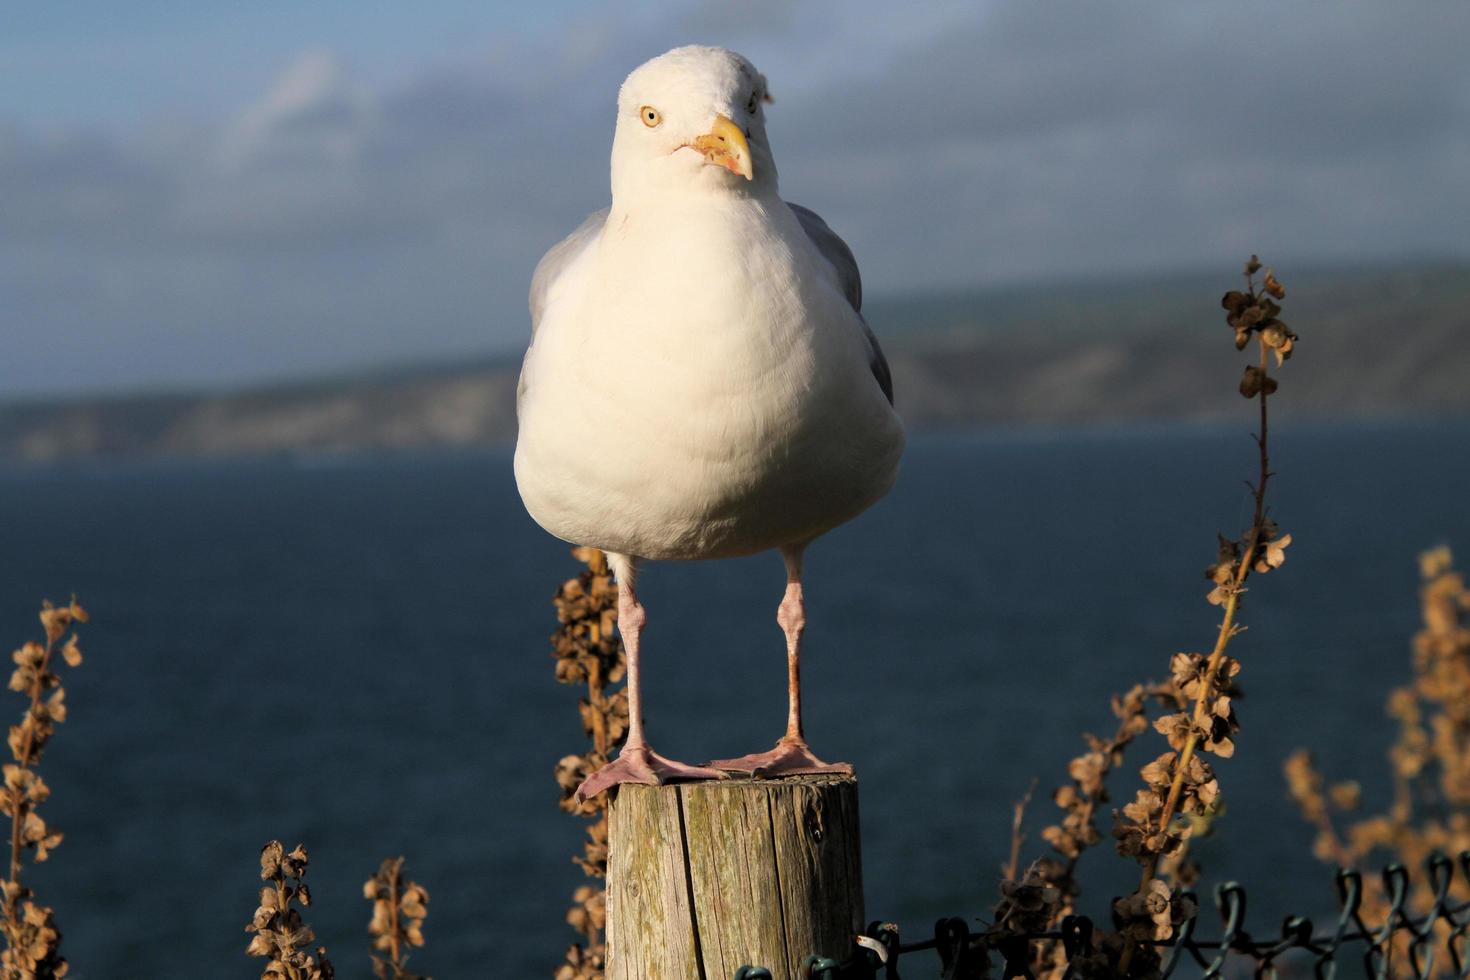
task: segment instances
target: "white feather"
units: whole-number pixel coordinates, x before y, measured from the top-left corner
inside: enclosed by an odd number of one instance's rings
[[[678,49],[642,67],[623,85],[613,157],[613,205],[599,233],[594,226],[547,255],[532,302],[537,321],[522,375],[515,473],[524,502],[537,522],[563,540],[648,559],[726,558],[807,541],[859,514],[891,488],[905,442],[902,427],[873,373],[863,322],[843,291],[839,276],[780,197],[760,109],[753,119],[746,106],[765,82],[742,57],[716,48]],[[676,146],[708,131],[717,113],[747,120],[756,179],[748,182]],[[663,116],[660,132],[643,126],[637,111],[653,104]]]

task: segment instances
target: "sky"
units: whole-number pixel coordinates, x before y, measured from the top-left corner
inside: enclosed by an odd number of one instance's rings
[[[1278,264],[1470,258],[1470,4],[1449,0],[1414,3],[1031,0],[905,4],[852,0],[488,4],[456,0],[417,5],[317,0],[310,4],[76,0],[0,8],[0,402],[59,393],[201,388],[520,352],[529,332],[525,293],[537,258],[606,201],[616,87],[637,64],[681,43],[717,43],[743,52],[767,77],[776,100],[767,118],[785,197],[818,210],[856,251],[869,296],[1013,283],[1235,268],[1253,250]]]

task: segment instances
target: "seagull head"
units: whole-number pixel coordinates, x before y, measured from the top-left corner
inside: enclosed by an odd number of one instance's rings
[[[777,176],[765,129],[764,104],[769,101],[765,79],[747,59],[734,52],[718,47],[690,46],[674,49],[641,65],[629,75],[620,89],[612,159],[612,184],[615,199],[681,189],[742,193],[775,192]]]

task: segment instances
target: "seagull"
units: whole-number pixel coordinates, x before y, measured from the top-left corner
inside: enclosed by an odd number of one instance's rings
[[[532,335],[518,384],[515,477],[527,511],[558,539],[604,550],[618,585],[618,622],[626,651],[629,729],[621,754],[580,784],[579,800],[623,784],[726,778],[731,771],[766,778],[809,773],[852,773],[848,763],[826,763],[814,755],[803,736],[799,666],[804,619],[802,556],[813,539],[860,514],[886,494],[894,483],[905,442],[886,359],[862,315],[860,274],[851,250],[817,213],[782,200],[765,122],[767,80],[741,55],[719,47],[687,46],[670,51],[634,69],[620,88],[611,160],[611,206],[597,212],[544,256],[534,272],[530,295]],[[786,586],[776,614],[788,650],[787,730],[773,749],[695,767],[655,753],[645,736],[639,650],[647,616],[636,592],[637,572],[644,561],[720,559],[778,550],[785,563]]]

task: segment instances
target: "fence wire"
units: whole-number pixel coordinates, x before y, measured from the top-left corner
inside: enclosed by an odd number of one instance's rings
[[[1366,921],[1364,879],[1357,870],[1340,870],[1335,877],[1338,913],[1330,928],[1319,931],[1309,917],[1289,916],[1283,921],[1278,937],[1256,938],[1245,929],[1247,892],[1236,882],[1222,883],[1213,892],[1220,928],[1217,938],[1199,937],[1201,911],[1180,923],[1173,938],[1153,943],[1160,955],[1159,966],[1139,975],[1157,978],[1247,976],[1260,978],[1314,976],[1322,980],[1359,975],[1374,980],[1470,977],[1470,955],[1465,938],[1470,926],[1470,902],[1451,898],[1456,879],[1470,887],[1470,850],[1453,859],[1438,853],[1425,862],[1430,906],[1416,913],[1410,906],[1410,873],[1403,864],[1391,864],[1382,871],[1384,911],[1372,916],[1377,924]],[[855,940],[853,952],[843,961],[813,956],[806,959],[804,976],[816,980],[902,980],[902,970],[917,964],[918,952],[938,954],[941,980],[1035,979],[1030,966],[1036,943],[1059,944],[1066,958],[1066,980],[1086,980],[1114,975],[1099,966],[1093,922],[1083,915],[1066,916],[1055,930],[1042,933],[1019,933],[1008,930],[974,930],[961,918],[940,919],[931,938],[905,944],[893,923],[875,922]],[[743,966],[733,980],[774,980],[768,968]]]

